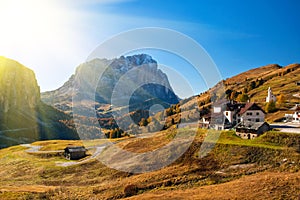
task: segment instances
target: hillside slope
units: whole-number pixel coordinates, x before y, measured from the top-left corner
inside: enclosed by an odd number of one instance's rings
[[[283,103],[283,107],[289,108],[293,106],[294,103],[298,103],[299,99],[295,98],[293,95],[300,93],[300,87],[296,84],[300,79],[300,64],[293,64],[283,67],[276,65],[271,65],[255,69],[249,71],[236,76],[225,80],[224,83],[226,89],[230,89],[238,92],[242,92],[246,88],[251,101],[256,102],[261,104],[265,103],[265,99],[267,94],[268,87],[271,87],[273,92],[277,96],[281,95],[280,94],[284,95],[285,101],[281,103]]]
[[[300,103],[300,99],[298,95],[300,94],[300,86],[296,83],[300,81],[300,64],[292,64],[284,67],[274,64],[252,69],[242,73],[222,81],[221,81],[214,87],[205,92],[190,98],[183,100],[177,105],[172,108],[165,110],[165,114],[172,110],[174,115],[168,117],[167,122],[170,122],[173,117],[177,123],[179,118],[179,112],[176,112],[176,106],[180,108],[180,115],[182,120],[187,121],[199,120],[199,114],[203,116],[210,112],[211,104],[211,99],[217,89],[218,88],[222,88],[223,94],[218,94],[215,98],[239,101],[241,100],[242,93],[249,97],[249,102],[255,102],[264,109],[266,104],[266,99],[269,86],[278,100],[276,104],[277,110],[273,113],[268,113],[266,118],[269,122],[282,120],[285,113],[292,113],[291,108]]]

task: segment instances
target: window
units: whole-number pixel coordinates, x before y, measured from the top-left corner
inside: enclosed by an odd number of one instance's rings
[[[251,119],[248,119],[248,121],[251,121]]]
[[[256,122],[260,122],[260,119],[258,118],[256,118]]]
[[[257,112],[256,115],[259,115],[259,112]]]

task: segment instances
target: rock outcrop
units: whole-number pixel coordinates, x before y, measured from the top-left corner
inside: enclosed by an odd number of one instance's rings
[[[41,102],[40,97],[40,90],[34,72],[14,60],[8,59],[4,57],[0,57],[0,148],[18,144],[32,142],[37,140],[54,139],[78,139],[78,136],[75,130],[71,127],[66,126],[63,121],[72,119],[71,117]]]
[[[38,85],[33,71],[25,67],[19,63],[13,60],[4,58],[5,57],[0,57],[0,110],[5,113],[12,109],[27,108],[31,108],[31,109],[36,107],[40,101],[40,89]]]

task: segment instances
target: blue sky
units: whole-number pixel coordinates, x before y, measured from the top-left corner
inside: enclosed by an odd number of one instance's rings
[[[0,34],[0,55],[17,60],[35,71],[39,83],[43,91],[54,89],[62,85],[75,70],[76,66],[83,62],[96,47],[110,37],[121,32],[136,28],[149,27],[159,27],[172,29],[187,35],[197,41],[208,53],[214,61],[219,69],[223,78],[227,78],[249,69],[269,64],[277,63],[284,66],[293,63],[300,62],[300,33],[299,18],[300,2],[296,0],[288,0],[284,1],[274,0],[265,1],[251,0],[240,1],[236,0],[187,0],[183,1],[161,0],[43,0],[2,0],[0,4],[0,21],[3,27]],[[155,52],[153,56],[160,63],[173,67],[178,71],[191,68],[185,65],[184,61],[175,61]],[[201,77],[193,76],[192,70],[186,70],[187,75],[196,93],[207,89],[202,83]],[[22,8],[18,10],[16,6],[8,5],[10,1]]]

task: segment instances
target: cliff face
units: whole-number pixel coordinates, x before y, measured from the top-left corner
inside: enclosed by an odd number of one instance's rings
[[[74,139],[78,138],[75,131],[71,128],[60,122],[66,120],[70,120],[70,117],[63,113],[58,111],[55,109],[42,103],[40,99],[40,91],[34,72],[17,62],[13,60],[2,57],[0,57],[0,148],[18,144],[32,142],[37,140],[52,139]]]
[[[0,58],[0,108],[1,112],[6,113],[11,109],[28,108],[35,108],[38,104],[40,100],[40,90],[38,85],[33,71],[25,67],[19,63],[15,61],[1,57]]]

